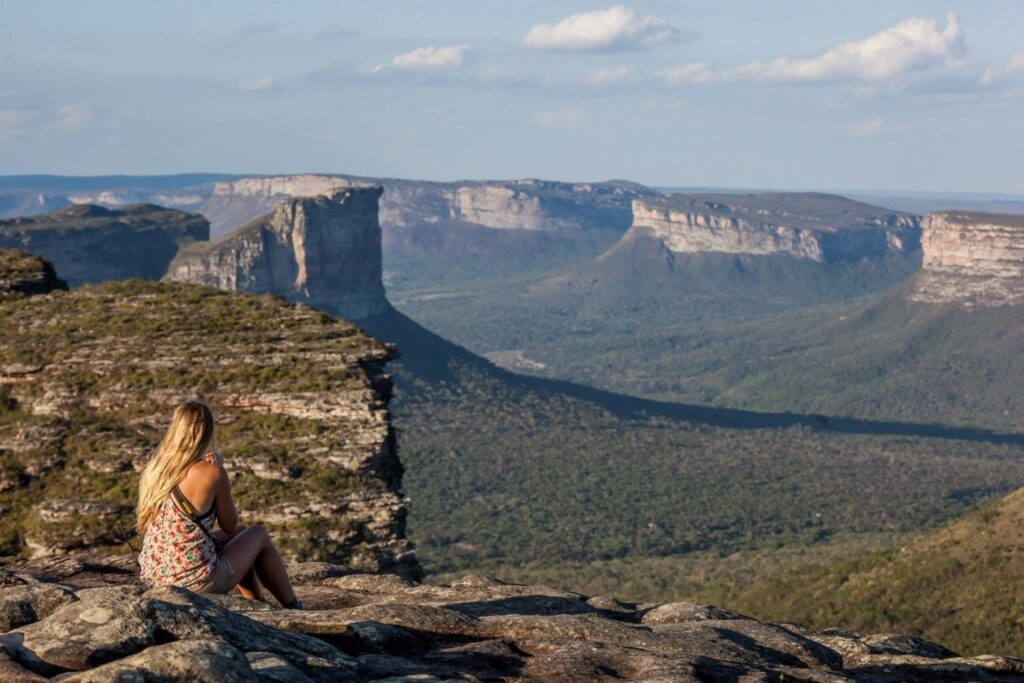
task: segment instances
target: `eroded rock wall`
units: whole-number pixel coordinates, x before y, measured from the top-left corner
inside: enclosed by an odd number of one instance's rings
[[[1024,217],[1008,215],[966,212],[942,212],[927,215],[922,221],[923,268],[915,280],[910,296],[912,300],[928,303],[957,303],[967,306],[990,306],[1024,304]]]
[[[252,292],[270,292],[319,308],[333,311],[348,318],[361,319],[384,313],[388,307],[382,282],[381,230],[377,215],[381,187],[341,187],[314,197],[281,200],[270,214],[241,228],[216,242],[194,245],[180,254],[168,268],[166,279],[198,283],[229,290]]]
[[[198,210],[211,220],[213,237],[218,237],[269,211],[283,199],[320,194],[339,187],[384,186],[384,194],[380,201],[380,219],[386,244],[408,244],[409,240],[401,238],[403,233],[439,226],[451,229],[467,226],[506,230],[569,232],[593,230],[617,230],[624,233],[631,221],[631,199],[654,192],[637,184],[621,182],[591,183],[570,183],[536,180],[434,182],[393,179],[372,179],[347,176],[305,174],[245,179],[215,183],[213,193]]]
[[[637,198],[633,203],[633,223],[631,231],[650,234],[661,240],[669,250],[678,253],[714,252],[755,255],[784,254],[820,262],[836,262],[881,257],[890,252],[911,253],[919,247],[919,225],[915,217],[829,195],[780,193],[764,195],[675,195]]]

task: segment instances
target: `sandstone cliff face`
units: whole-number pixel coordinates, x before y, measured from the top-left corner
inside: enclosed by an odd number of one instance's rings
[[[381,278],[381,230],[377,218],[377,206],[381,191],[379,187],[337,188],[315,197],[282,200],[270,214],[213,243],[197,244],[182,252],[168,268],[166,279],[204,284],[222,289],[252,292],[270,292],[351,318],[362,319],[383,313],[388,307]]]
[[[149,205],[133,205],[120,210],[111,210],[98,206],[85,204],[72,206],[41,216],[0,220],[0,247],[23,249],[52,262],[63,279],[72,287],[107,280],[135,278],[159,279],[182,245],[192,241],[209,239],[209,225],[202,216]]]
[[[627,183],[564,183],[529,179],[510,181],[467,181],[450,183],[307,174],[246,179],[216,183],[212,195],[198,210],[210,219],[214,238],[268,211],[285,198],[319,194],[333,188],[351,186],[382,185],[385,191],[380,203],[380,222],[384,232],[385,247],[412,247],[414,241],[404,235],[424,228],[441,227],[454,230],[464,226],[482,228],[570,233],[591,230],[615,230],[622,234],[631,222],[631,199],[654,192],[638,185]]]
[[[133,280],[44,295],[0,298],[0,554],[60,555],[84,548],[121,548],[132,542],[133,514],[138,472],[159,440],[175,404],[196,394],[211,404],[217,418],[216,448],[225,458],[244,523],[264,523],[285,555],[307,559],[341,562],[370,571],[392,571],[414,576],[418,569],[404,530],[408,503],[401,490],[402,471],[388,409],[392,383],[383,366],[395,350],[368,337],[353,324],[275,297],[223,292],[194,285]]]
[[[639,198],[633,202],[633,222],[631,233],[649,234],[661,240],[669,250],[678,253],[714,252],[753,255],[784,254],[820,262],[838,262],[880,257],[890,252],[911,253],[919,247],[919,225],[915,217],[829,195],[775,193],[758,195],[677,195]]]
[[[910,296],[912,300],[928,303],[956,303],[966,306],[989,306],[1016,305],[1024,303],[1024,217],[984,213],[942,212],[927,215],[922,221],[923,268],[914,282]]]

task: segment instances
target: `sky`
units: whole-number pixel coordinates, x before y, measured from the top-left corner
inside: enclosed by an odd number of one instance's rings
[[[842,0],[663,0],[606,2],[567,0],[416,0],[255,2],[3,0],[0,4],[0,174],[155,174],[185,172],[276,173],[323,172],[438,180],[533,177],[580,181],[622,178],[656,186],[1024,193],[1024,2],[985,0],[853,2]]]

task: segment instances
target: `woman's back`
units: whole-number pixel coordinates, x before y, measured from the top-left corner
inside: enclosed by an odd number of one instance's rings
[[[168,496],[144,535],[142,548],[138,559],[141,569],[141,579],[149,586],[171,585],[186,587],[201,585],[209,580],[217,560],[217,550],[209,534],[213,529],[214,517],[212,509],[204,516],[195,521],[176,505],[172,497]],[[205,532],[199,528],[199,524],[203,525]]]

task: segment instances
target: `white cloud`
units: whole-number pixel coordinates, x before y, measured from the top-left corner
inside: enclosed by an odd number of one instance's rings
[[[715,73],[705,62],[693,62],[681,66],[659,72],[659,75],[663,76],[668,83],[672,85],[687,85],[708,83],[717,78]]]
[[[635,68],[628,66],[617,66],[598,70],[592,73],[587,79],[590,84],[600,85],[619,82],[629,78],[635,73]]]
[[[573,127],[581,125],[585,118],[583,112],[577,109],[563,109],[561,110],[538,112],[533,118],[535,123],[541,126],[548,127]]]
[[[861,137],[865,137],[885,133],[891,133],[902,132],[909,130],[909,126],[905,124],[889,124],[883,117],[873,117],[850,126],[849,130],[854,136]]]
[[[256,80],[242,81],[239,85],[239,89],[245,92],[259,92],[268,90],[274,86],[274,80],[271,75],[266,75]]]
[[[430,70],[441,70],[461,67],[466,60],[466,56],[472,47],[469,43],[456,45],[438,47],[430,46],[419,48],[406,53],[396,55],[388,65],[379,65],[372,70],[373,73],[379,72],[389,67],[395,69],[419,71]]]
[[[964,41],[956,14],[951,12],[947,16],[947,26],[942,30],[935,19],[918,17],[908,19],[862,40],[844,43],[816,57],[804,59],[785,57],[766,62],[756,61],[727,70],[715,70],[700,61],[661,72],[669,84],[694,84],[721,81],[830,81],[845,80],[882,81],[910,71],[941,65],[953,64],[965,51]]]
[[[71,132],[82,128],[88,124],[93,118],[93,112],[91,106],[87,103],[73,103],[64,106],[59,109],[57,113],[57,119],[47,128],[67,132]]]
[[[572,15],[554,24],[538,24],[532,27],[523,39],[524,45],[531,48],[567,50],[602,50],[606,51],[647,49],[680,39],[681,33],[678,28],[666,22],[647,16],[639,16],[623,5],[616,5],[605,10],[600,10]]]
[[[1012,58],[1006,67],[986,69],[980,79],[980,83],[985,85],[1017,76],[1024,75],[1024,49]]]

